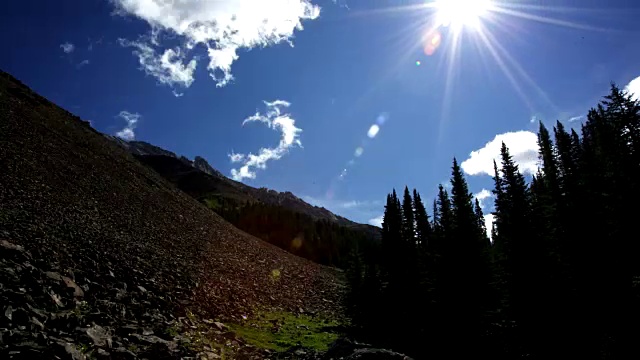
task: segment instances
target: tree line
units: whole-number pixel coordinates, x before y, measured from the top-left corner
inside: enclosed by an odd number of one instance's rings
[[[375,241],[369,238],[366,233],[340,225],[329,220],[319,220],[297,211],[288,209],[282,206],[268,204],[256,201],[240,201],[219,196],[209,196],[204,199],[205,204],[235,226],[248,233],[292,253],[320,264],[344,268],[351,249],[375,246]]]
[[[347,265],[347,275],[350,286],[348,305],[356,333],[360,338],[405,352],[419,358],[456,358],[462,356],[502,358],[589,358],[604,359],[639,358],[640,294],[640,240],[636,227],[640,203],[640,104],[627,93],[613,85],[609,94],[587,115],[580,132],[568,130],[558,121],[550,132],[541,122],[538,135],[540,165],[538,172],[527,180],[503,143],[499,162],[494,162],[494,224],[487,230],[479,201],[473,198],[458,162],[453,160],[450,191],[440,185],[435,201],[426,208],[418,191],[405,188],[401,195],[394,190],[388,195],[384,212],[382,244],[378,248],[352,249]]]

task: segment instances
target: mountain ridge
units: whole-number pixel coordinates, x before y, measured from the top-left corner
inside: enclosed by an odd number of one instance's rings
[[[308,203],[289,191],[280,192],[264,187],[256,188],[238,181],[228,178],[209,164],[207,160],[199,156],[195,156],[194,160],[190,160],[184,156],[180,156],[170,151],[144,141],[127,141],[114,136],[105,134],[105,136],[132,154],[144,163],[152,167],[162,175],[174,182],[181,182],[172,171],[191,178],[198,177],[198,174],[188,174],[188,168],[178,169],[177,160],[201,173],[199,182],[209,182],[209,186],[205,189],[201,189],[195,193],[178,185],[178,187],[197,198],[201,196],[203,192],[216,192],[223,197],[228,197],[244,201],[258,201],[270,205],[277,205],[309,216],[317,220],[328,220],[342,226],[366,233],[371,238],[377,240],[381,238],[381,229],[371,225],[359,223],[338,215],[323,207],[319,207]],[[174,164],[160,164],[164,161],[165,163],[174,162]]]

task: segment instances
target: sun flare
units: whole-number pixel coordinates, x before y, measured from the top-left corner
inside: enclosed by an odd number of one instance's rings
[[[451,26],[456,29],[467,27],[477,28],[480,23],[481,18],[490,10],[491,4],[491,0],[435,0],[433,6],[436,11],[436,16],[438,25]]]

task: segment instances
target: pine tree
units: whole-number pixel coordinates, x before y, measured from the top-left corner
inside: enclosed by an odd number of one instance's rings
[[[484,214],[482,208],[478,199],[475,199],[474,209],[476,224],[478,231],[478,237],[483,245],[483,247],[489,248],[489,242],[485,220]]]
[[[413,207],[415,211],[416,235],[417,243],[421,249],[425,249],[429,242],[432,232],[431,224],[427,212],[419,194],[415,188],[413,191]]]
[[[405,186],[403,198],[402,208],[403,222],[403,236],[404,246],[406,247],[406,251],[411,251],[415,249],[416,239],[416,229],[414,212],[413,205],[413,200],[410,193],[409,189]]]
[[[452,235],[446,239],[444,258],[448,284],[444,287],[450,291],[447,298],[456,309],[454,318],[458,315],[462,321],[469,322],[466,326],[468,341],[478,340],[480,330],[479,325],[488,305],[490,267],[486,257],[488,244],[486,233],[482,233],[482,227],[478,219],[478,214],[475,210],[472,195],[457,160],[453,158],[451,188],[452,195],[451,199],[453,224]]]

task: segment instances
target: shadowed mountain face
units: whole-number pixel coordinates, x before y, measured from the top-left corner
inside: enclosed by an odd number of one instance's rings
[[[133,154],[141,161],[155,170],[182,190],[199,200],[203,200],[207,197],[212,196],[235,200],[240,203],[249,202],[260,202],[268,205],[281,207],[290,211],[308,216],[315,220],[327,220],[356,231],[373,240],[379,240],[381,236],[381,229],[374,226],[356,223],[345,218],[337,215],[324,208],[311,205],[289,192],[279,192],[265,188],[255,188],[227,178],[209,164],[204,158],[197,156],[191,161],[184,157],[179,157],[174,153],[148,143],[139,141],[132,141],[128,142],[112,136],[106,136],[128,151]]]
[[[301,313],[339,313],[343,286],[339,272],[295,256],[239,230],[186,194],[75,116],[51,103],[5,73],[0,72],[0,271],[0,306],[4,316],[0,320],[0,358],[7,358],[10,351],[19,351],[20,358],[83,358],[77,352],[91,351],[93,355],[106,353],[114,357],[131,358],[134,354],[151,358],[188,356],[204,350],[182,342],[194,329],[211,320],[237,321],[250,316],[256,307]],[[197,189],[224,185],[240,196],[262,192],[227,180],[213,183],[215,177],[190,167],[170,153],[154,147],[153,159],[176,159],[162,162],[168,172],[183,180],[191,176],[206,180],[190,182]],[[254,352],[261,357],[266,355],[254,348],[244,347],[241,339],[230,340],[221,327],[206,334],[211,342],[229,343],[231,352]]]

